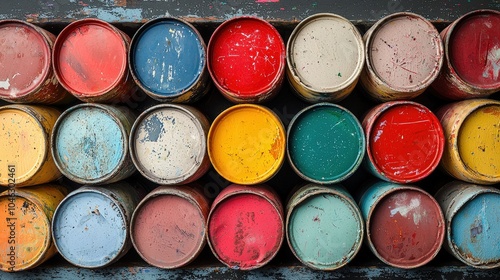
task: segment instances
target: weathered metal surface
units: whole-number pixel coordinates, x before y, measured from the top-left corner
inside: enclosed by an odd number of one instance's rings
[[[314,269],[327,270],[335,270],[347,265],[356,255],[361,247],[364,235],[364,222],[361,212],[351,195],[340,185],[325,186],[314,184],[308,184],[294,192],[288,202],[286,212],[286,235],[288,244],[294,255],[305,265]]]
[[[54,108],[36,105],[4,105],[0,109],[0,186],[8,186],[11,182],[17,187],[36,185],[50,182],[62,176],[57,168],[50,150],[50,136],[57,118],[62,114]],[[14,179],[9,174],[9,166],[14,166],[15,172]]]
[[[128,142],[130,131],[136,117],[134,113],[126,107],[110,105],[86,103],[74,106],[64,111],[57,121],[52,132],[51,151],[57,166],[64,175],[73,181],[83,184],[99,184],[116,182],[132,175],[136,170],[129,153]]]
[[[320,13],[309,17],[301,21],[295,28],[289,38],[286,51],[287,59],[287,74],[288,80],[298,96],[309,102],[314,103],[324,101],[339,101],[347,97],[353,90],[357,83],[365,62],[365,53],[363,40],[358,30],[349,20],[335,14]]]
[[[443,153],[445,143],[443,130],[437,117],[425,106],[415,102],[407,101],[391,101],[376,106],[367,112],[362,123],[367,140],[367,155],[364,162],[365,167],[374,175],[384,180],[397,183],[412,183],[423,179],[428,176],[435,170],[439,163]]]
[[[321,184],[331,184],[345,180],[354,173],[361,164],[364,156],[366,147],[365,138],[361,125],[355,116],[348,110],[341,106],[330,103],[319,103],[305,108],[295,115],[288,127],[287,136],[287,153],[290,165],[299,176],[306,180]]]
[[[418,14],[404,12],[402,13],[395,13],[378,20],[363,36],[366,45],[366,63],[361,76],[361,83],[372,98],[381,101],[408,99],[415,98],[426,90],[437,77],[443,64],[443,44],[438,30],[426,19]]]

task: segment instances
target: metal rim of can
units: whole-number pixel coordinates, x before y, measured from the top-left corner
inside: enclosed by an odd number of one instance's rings
[[[336,104],[325,102],[317,103],[304,108],[295,115],[290,122],[288,126],[287,133],[287,140],[289,139],[292,130],[295,123],[305,113],[318,107],[322,107],[326,106],[331,107],[344,112],[352,119],[352,123],[356,128],[360,136],[359,139],[360,143],[360,149],[358,153],[358,157],[351,168],[336,178],[330,180],[322,181],[312,178],[306,175],[301,171],[298,168],[292,160],[288,140],[286,147],[287,151],[286,152],[288,159],[290,165],[297,175],[298,175],[303,179],[313,183],[322,184],[332,184],[340,182],[350,177],[358,169],[361,164],[363,160],[366,148],[366,140],[363,132],[363,128],[353,113],[341,106]]]
[[[110,179],[113,179],[126,163],[129,155],[129,147],[127,131],[125,127],[117,116],[109,110],[109,105],[94,103],[82,103],[69,108],[62,113],[55,123],[51,134],[50,143],[52,156],[57,167],[64,176],[75,182],[82,184],[97,184],[108,183]],[[82,108],[96,108],[103,111],[111,118],[112,118],[120,130],[122,135],[123,140],[122,147],[123,153],[116,167],[108,174],[97,179],[89,180],[77,177],[74,175],[67,172],[63,165],[61,160],[57,154],[56,139],[59,129],[67,116],[73,112]]]
[[[67,91],[77,98],[85,102],[88,99],[102,96],[106,94],[113,94],[105,99],[108,100],[115,98],[119,93],[117,92],[112,93],[113,88],[117,88],[120,84],[128,79],[129,72],[127,64],[127,55],[129,48],[129,38],[120,30],[109,23],[103,20],[95,18],[85,18],[73,22],[69,24],[60,32],[55,41],[52,51],[52,67],[59,82]],[[122,58],[121,63],[122,65],[119,76],[113,81],[113,83],[106,88],[88,95],[88,93],[74,88],[68,85],[62,75],[59,65],[59,58],[58,54],[63,46],[66,40],[73,30],[77,29],[82,25],[95,25],[108,30],[112,33],[119,37],[122,44],[124,56]]]
[[[339,15],[331,13],[317,13],[306,18],[300,21],[298,25],[294,29],[291,34],[286,47],[287,72],[288,80],[296,93],[299,93],[298,96],[308,102],[316,102],[318,98],[321,101],[340,101],[348,96],[352,91],[361,75],[365,62],[365,57],[366,57],[363,39],[357,28],[347,19]],[[318,89],[301,81],[300,77],[295,69],[295,65],[292,53],[293,53],[293,49],[292,45],[295,41],[295,38],[300,31],[311,22],[316,20],[319,18],[331,18],[342,21],[350,27],[354,32],[353,33],[357,40],[358,50],[358,62],[354,71],[348,79],[336,87],[324,89]],[[333,93],[338,93],[338,96],[331,96],[327,98],[322,95]]]
[[[412,183],[423,179],[432,173],[440,163],[441,158],[445,148],[445,144],[444,133],[440,122],[428,108],[418,102],[399,100],[401,101],[392,101],[386,102],[375,107],[369,112],[362,124],[363,125],[366,137],[366,151],[367,157],[365,159],[369,161],[368,165],[374,169],[368,168],[374,175],[384,180],[395,183]],[[437,152],[432,163],[425,172],[423,172],[411,179],[398,178],[386,173],[377,165],[371,148],[370,141],[372,134],[373,126],[378,118],[382,116],[386,111],[398,106],[414,106],[421,110],[423,110],[430,114],[432,120],[437,128],[439,128],[438,133],[440,134]]]
[[[205,206],[209,210],[209,204],[206,200],[206,206],[202,205],[203,200],[198,201],[194,199],[191,193],[182,187],[191,187],[189,186],[182,186],[178,185],[176,186],[160,186],[145,196],[139,203],[133,213],[130,224],[130,233],[131,241],[135,250],[144,261],[151,265],[165,269],[172,269],[184,266],[194,261],[199,254],[200,254],[207,242],[208,228],[207,229],[208,221],[208,215],[202,210]],[[200,242],[195,250],[195,253],[181,264],[169,266],[159,266],[143,255],[143,254],[138,248],[135,235],[133,234],[138,213],[140,212],[141,208],[153,199],[162,196],[167,196],[165,195],[176,196],[186,200],[196,208],[201,216],[204,220],[203,230]]]
[[[296,200],[291,197],[287,206],[285,232],[288,245],[292,252],[299,261],[310,268],[328,271],[332,271],[340,268],[348,264],[357,255],[361,248],[364,235],[365,235],[365,225],[363,217],[358,206],[353,199],[340,192],[322,185],[316,185],[309,183],[296,191],[295,193],[298,193],[307,190],[307,187],[311,186],[315,188],[302,195]],[[359,240],[352,249],[353,249],[348,257],[343,259],[341,263],[326,268],[317,266],[300,258],[293,246],[290,240],[289,231],[288,229],[291,215],[295,207],[299,206],[304,201],[314,196],[321,195],[325,195],[325,194],[337,196],[341,199],[347,202],[347,204],[358,211],[354,211],[361,230]]]
[[[367,74],[362,76],[362,84],[369,94],[374,98],[380,101],[386,101],[398,99],[411,99],[416,97],[425,91],[425,89],[429,87],[439,75],[444,64],[443,53],[443,43],[438,31],[427,19],[417,14],[409,12],[397,12],[389,15],[379,20],[366,32],[364,36],[366,56],[366,66],[364,70]],[[372,39],[383,26],[398,17],[407,17],[419,19],[428,26],[429,30],[433,30],[436,34],[435,39],[437,42],[436,55],[440,57],[437,68],[436,66],[431,74],[421,83],[417,84],[417,86],[409,88],[400,88],[390,85],[384,81],[379,76],[372,65],[371,56],[370,54],[371,50]],[[373,90],[376,94],[368,89],[373,88]],[[393,96],[394,93],[398,93],[398,96]]]
[[[286,60],[286,47],[281,36],[274,26],[267,21],[255,16],[237,16],[225,21],[215,29],[210,38],[207,49],[207,61],[208,71],[216,88],[220,91],[225,98],[235,103],[262,103],[274,97],[278,92],[281,86],[284,77]],[[242,96],[235,91],[223,86],[219,82],[215,73],[212,68],[210,59],[215,39],[222,32],[224,32],[223,29],[242,20],[248,20],[255,21],[269,28],[274,32],[276,37],[280,38],[280,52],[281,54],[279,67],[272,81],[260,90],[254,90],[250,92],[251,96],[247,97]]]
[[[207,56],[206,45],[200,33],[193,25],[186,21],[175,17],[162,17],[150,20],[144,24],[137,30],[132,38],[128,54],[128,62],[130,66],[130,74],[138,87],[152,98],[159,101],[166,102],[189,102],[194,101],[201,97],[201,95],[196,97],[192,100],[188,97],[186,101],[183,97],[187,95],[191,92],[197,90],[199,84],[203,83],[206,75],[204,74],[207,70],[207,63],[206,58]],[[200,68],[201,70],[199,74],[190,86],[176,93],[167,96],[159,94],[153,91],[144,84],[138,76],[135,70],[135,61],[133,57],[136,44],[140,40],[143,33],[153,26],[160,24],[164,21],[173,21],[185,26],[193,32],[201,45],[204,59],[201,60],[202,64]]]
[[[249,108],[257,110],[265,114],[271,118],[277,126],[281,137],[283,138],[283,142],[285,142],[286,132],[283,124],[279,117],[271,110],[264,106],[253,104],[237,104],[228,108],[218,115],[210,127],[207,139],[207,148],[209,157],[213,167],[222,177],[231,182],[236,184],[253,185],[263,183],[271,179],[279,171],[283,164],[286,152],[285,143],[282,149],[280,149],[280,153],[278,158],[273,165],[270,170],[269,170],[258,178],[252,179],[246,181],[238,178],[232,178],[229,175],[222,172],[218,166],[218,161],[214,157],[212,149],[213,141],[212,139],[216,129],[220,122],[228,115],[240,109]]]
[[[262,267],[270,262],[277,254],[285,238],[285,230],[283,213],[283,209],[280,200],[275,200],[265,194],[265,192],[258,188],[262,187],[278,198],[276,193],[270,188],[264,185],[261,185],[249,187],[241,185],[233,184],[224,189],[215,199],[208,214],[206,231],[207,233],[207,242],[214,256],[222,263],[228,267],[233,268],[230,264],[226,262],[217,254],[215,246],[212,242],[210,236],[210,223],[213,213],[220,204],[231,197],[243,194],[255,195],[267,201],[276,211],[281,222],[281,231],[283,234],[279,236],[278,244],[276,244],[276,249],[270,254],[266,254],[266,259],[257,265],[247,268],[243,267],[237,268],[241,270],[253,270]],[[236,186],[236,188],[230,188]]]
[[[128,142],[131,158],[138,171],[149,180],[155,183],[160,184],[168,185],[189,183],[196,180],[204,174],[208,169],[210,165],[206,165],[205,171],[199,172],[201,168],[203,168],[205,161],[209,161],[207,148],[208,128],[204,129],[204,123],[209,124],[208,119],[200,119],[199,117],[204,115],[195,108],[187,105],[165,104],[159,104],[145,110],[145,111],[140,114],[132,126]],[[152,175],[144,170],[143,166],[138,158],[135,149],[135,143],[134,138],[143,120],[151,114],[162,109],[172,109],[177,110],[190,117],[195,125],[200,136],[203,136],[201,151],[204,151],[203,160],[197,163],[197,166],[191,169],[189,173],[173,178],[162,178]],[[199,116],[195,115],[192,111],[199,112]]]

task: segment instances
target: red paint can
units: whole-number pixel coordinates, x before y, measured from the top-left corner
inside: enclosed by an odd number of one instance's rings
[[[126,101],[136,87],[134,82],[129,73],[127,54],[129,48],[130,38],[124,33],[105,21],[91,18],[76,21],[65,27],[58,36],[55,42],[53,52],[53,67],[57,78],[63,87],[77,98],[85,102],[109,103]]]
[[[215,256],[223,263],[231,268],[245,270],[255,269],[264,266],[275,256],[282,244],[285,232],[283,208],[278,196],[271,188],[263,185],[249,187],[247,186],[233,184],[222,190],[213,203],[208,219],[208,242]]]
[[[445,51],[445,61],[442,71],[432,85],[438,95],[444,98],[455,100],[486,97],[495,92],[500,90],[500,12],[493,10],[476,10],[462,16],[451,24],[440,33],[443,39]]]
[[[259,18],[243,16],[225,21],[215,30],[210,39],[207,51],[208,70],[218,90],[229,100],[236,103],[260,103],[270,99],[279,92],[284,78],[286,49],[283,40],[277,30],[269,23]]]

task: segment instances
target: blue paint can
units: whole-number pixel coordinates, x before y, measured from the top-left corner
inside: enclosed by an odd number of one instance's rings
[[[210,87],[210,81],[206,61],[206,46],[199,32],[190,24],[182,20],[174,18],[158,18],[145,23],[135,34],[132,40],[128,58],[132,76],[138,86],[151,97],[159,101],[164,101],[180,103],[189,103],[197,100],[207,93]]]

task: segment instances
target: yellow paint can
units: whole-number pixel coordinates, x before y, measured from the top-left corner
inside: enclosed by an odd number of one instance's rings
[[[285,130],[281,121],[274,112],[264,106],[249,104],[240,104],[227,109],[220,114],[211,125],[208,137],[208,148],[209,156],[213,166],[220,175],[229,181],[239,184],[250,185],[262,183],[270,179],[278,172],[284,161],[286,142]]]

